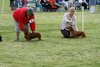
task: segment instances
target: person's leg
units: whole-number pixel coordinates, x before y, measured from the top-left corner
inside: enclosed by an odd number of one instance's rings
[[[94,6],[90,6],[90,12],[93,13],[94,13]]]
[[[87,9],[87,5],[88,4],[84,3],[84,9]]]
[[[15,10],[15,1],[10,0],[12,1],[10,1],[10,6],[12,11]]]
[[[93,14],[95,11],[95,6],[93,6]]]
[[[25,32],[24,33],[24,37],[26,40],[30,40],[29,33],[29,24],[24,24],[24,28],[28,30]]]
[[[40,2],[38,3],[37,4],[40,9],[41,12],[43,10],[43,8]]]
[[[90,13],[92,13],[92,6],[90,4]]]
[[[16,32],[16,41],[19,41],[19,36],[20,32]]]
[[[19,26],[17,21],[15,19],[15,27],[16,37],[15,41],[19,41],[19,37],[20,31]]]
[[[70,32],[64,29],[65,30],[61,30],[61,32],[64,37],[65,38],[69,38],[70,36]]]

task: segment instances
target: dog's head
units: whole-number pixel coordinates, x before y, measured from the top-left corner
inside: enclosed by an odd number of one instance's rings
[[[74,31],[73,27],[72,26],[68,26],[67,29],[71,30],[69,31]]]
[[[71,25],[72,22],[70,21],[65,22],[70,25]]]
[[[41,34],[38,32],[31,32],[33,33],[29,33],[23,37],[28,41],[32,40],[30,39],[39,38],[37,39],[41,40]]]
[[[33,38],[31,38],[31,33],[27,33],[29,34],[25,34],[24,37],[27,41],[29,41]]]

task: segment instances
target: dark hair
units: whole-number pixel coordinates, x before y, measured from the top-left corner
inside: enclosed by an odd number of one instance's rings
[[[27,16],[31,16],[33,14],[33,10],[30,8],[28,8],[26,12]]]

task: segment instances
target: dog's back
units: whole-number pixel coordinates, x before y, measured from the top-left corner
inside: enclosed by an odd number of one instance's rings
[[[35,33],[30,33],[32,39],[33,38],[39,38],[37,39],[41,40],[41,34],[38,32],[33,32]]]
[[[76,37],[82,37],[82,38],[86,37],[85,33],[82,31],[75,31],[76,35]]]
[[[41,34],[39,32],[36,32],[32,33],[24,33],[25,36],[23,37],[28,41],[29,41],[35,38],[39,38],[37,39],[41,40]]]

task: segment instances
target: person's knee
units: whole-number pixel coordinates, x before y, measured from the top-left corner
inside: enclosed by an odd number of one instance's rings
[[[15,32],[20,32],[20,30],[17,26],[17,29],[15,26]]]
[[[61,30],[61,32],[64,38],[69,38],[70,36],[70,32],[65,30]]]

